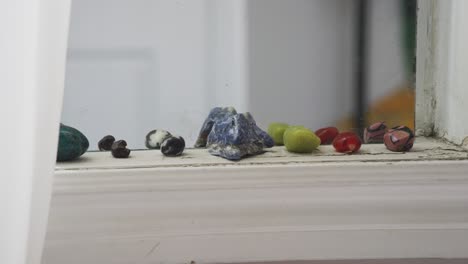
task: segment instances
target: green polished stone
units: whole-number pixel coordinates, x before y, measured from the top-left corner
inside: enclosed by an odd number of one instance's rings
[[[320,144],[320,139],[315,133],[308,129],[304,127],[300,126],[292,126],[285,130],[283,138],[284,144],[287,150],[291,152],[300,153],[310,153],[317,148]]]
[[[59,140],[57,154],[57,161],[67,161],[75,159],[79,157],[84,154],[87,150],[89,146],[89,142],[85,135],[75,128],[60,124]]]
[[[268,134],[269,134],[271,138],[273,138],[275,145],[280,146],[284,144],[283,139],[283,135],[285,131],[289,126],[289,125],[285,123],[280,123],[277,122],[269,124],[268,130]]]

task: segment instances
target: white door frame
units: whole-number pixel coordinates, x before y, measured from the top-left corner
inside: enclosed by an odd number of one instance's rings
[[[1,164],[0,177],[0,263],[11,264],[40,264],[43,247],[48,215],[56,153],[59,123],[62,103],[69,18],[71,0],[13,0],[15,1],[0,1],[0,33],[2,38],[0,42],[0,93],[2,100],[0,107],[1,132],[3,144],[0,156]]]

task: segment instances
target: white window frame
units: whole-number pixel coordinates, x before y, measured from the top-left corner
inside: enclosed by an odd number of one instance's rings
[[[461,0],[438,1],[434,0],[419,0],[419,4],[417,36],[417,67],[416,116],[416,127],[419,135],[442,137],[456,144],[461,144],[468,148],[468,126],[465,115],[468,109],[468,90],[466,86],[468,79],[464,71],[468,65],[468,52],[464,47],[468,42],[468,22],[464,12],[468,10],[468,2]]]
[[[44,254],[45,264],[64,263],[82,263],[85,258],[88,263],[147,263],[166,263],[260,261],[316,259],[397,258],[468,258],[468,226],[466,206],[468,202],[468,164],[465,160],[451,161],[394,162],[390,161],[323,164],[288,164],[282,165],[260,164],[250,165],[153,168],[142,165],[134,168],[86,169],[57,172],[52,200],[51,220]],[[1,210],[7,213],[0,226],[5,244],[0,252],[0,263],[40,263],[49,209],[58,125],[62,100],[66,45],[70,0],[16,0],[1,3],[0,10],[14,10],[18,15],[25,38],[15,35],[12,29],[6,34],[20,45],[12,51],[21,54],[25,51],[24,64],[14,69],[21,77],[2,83],[15,87],[1,92],[16,99],[1,106],[20,114],[6,114],[7,122],[18,128],[21,133],[7,133],[8,142],[28,142],[20,152],[15,145],[7,145],[7,151],[15,162],[1,170],[16,177],[1,178],[1,186],[16,186],[15,192],[1,193]],[[468,21],[462,16],[468,12],[468,4],[463,0],[420,0],[418,22],[416,126],[419,135],[441,136],[457,144],[466,143],[467,124],[462,121],[467,108],[468,95],[464,86],[468,80],[462,69],[467,68]],[[115,232],[102,232],[113,225],[112,218],[123,218],[116,207],[128,213],[157,212],[147,216],[141,215],[140,221],[114,226]],[[83,210],[93,221],[83,221],[77,230],[67,229],[67,210]],[[159,230],[148,230],[148,236],[133,236],[123,231],[162,222]],[[11,201],[20,202],[20,210],[11,210]],[[109,214],[102,215],[99,210],[107,210]],[[393,171],[398,171],[402,174],[395,177]],[[24,153],[27,146],[33,151]],[[13,64],[13,57],[7,63]]]

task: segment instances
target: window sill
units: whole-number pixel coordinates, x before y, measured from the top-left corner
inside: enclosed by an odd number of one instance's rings
[[[320,147],[320,151],[311,155],[293,155],[278,147],[262,155],[237,162],[232,162],[211,156],[204,150],[189,150],[180,158],[165,158],[157,151],[134,151],[130,159],[121,160],[112,158],[109,153],[87,153],[80,161],[57,164],[44,259],[44,264],[67,263],[189,263],[193,260],[198,263],[330,259],[397,258],[468,258],[468,151],[434,139],[418,138],[414,150],[407,153],[390,153],[381,145],[364,145],[360,155],[343,155],[335,153],[330,146]],[[81,257],[74,260],[69,258],[78,253]]]
[[[132,151],[130,158],[126,159],[116,159],[111,156],[109,152],[89,152],[76,161],[57,163],[56,172],[63,175],[67,171],[96,170],[121,169],[145,168],[149,169],[168,168],[220,167],[241,167],[246,168],[253,165],[265,166],[276,165],[307,165],[330,164],[337,163],[341,165],[358,162],[387,162],[410,161],[455,160],[468,160],[468,151],[462,148],[436,139],[418,137],[412,151],[404,153],[400,153],[388,151],[383,144],[368,144],[363,146],[358,154],[350,155],[335,152],[332,146],[320,146],[318,150],[311,154],[295,154],[286,151],[284,147],[276,147],[268,149],[266,153],[234,162],[210,155],[205,149],[186,149],[183,155],[179,157],[166,157],[161,154],[159,150],[148,150]]]

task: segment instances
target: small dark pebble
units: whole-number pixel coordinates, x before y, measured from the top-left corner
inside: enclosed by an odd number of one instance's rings
[[[113,143],[111,148],[111,152],[114,158],[128,158],[128,155],[129,157],[131,150],[126,148],[127,144],[125,140],[118,140]]]
[[[108,135],[104,137],[98,142],[98,147],[100,151],[110,151],[112,149],[112,145],[115,141],[115,139],[112,135]]]
[[[174,136],[167,139],[162,143],[161,148],[161,152],[166,156],[177,156],[181,155],[185,148],[185,142],[183,138],[179,136],[178,137]]]

